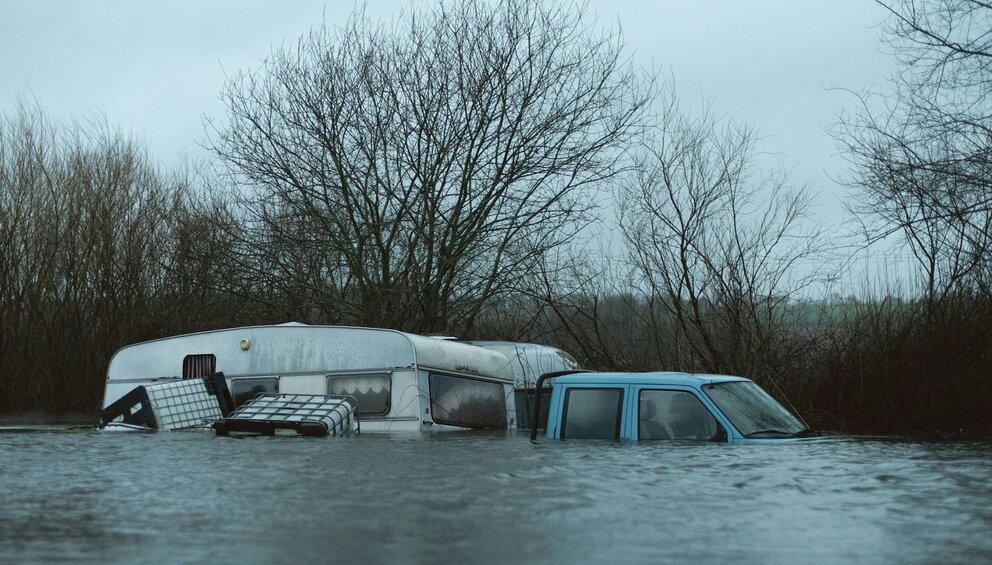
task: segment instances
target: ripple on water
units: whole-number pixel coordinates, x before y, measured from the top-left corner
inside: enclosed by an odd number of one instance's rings
[[[848,441],[750,446],[584,442],[528,442],[524,434],[365,435],[348,439],[255,438],[239,440],[204,434],[110,434],[41,432],[0,433],[0,489],[5,507],[0,515],[0,561],[272,561],[327,560],[331,555],[376,561],[521,562],[580,562],[733,561],[759,563],[774,561],[966,562],[992,554],[992,444]]]

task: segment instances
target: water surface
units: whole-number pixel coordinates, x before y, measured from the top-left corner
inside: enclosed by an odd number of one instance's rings
[[[859,440],[745,446],[663,443],[653,445],[583,441],[529,443],[524,433],[440,433],[420,435],[362,435],[351,438],[221,438],[208,433],[127,434],[65,429],[61,426],[15,425],[5,420],[0,427],[0,562],[77,560],[87,562],[350,562],[459,563],[504,562],[565,563],[688,562],[978,562],[992,559],[992,444]]]

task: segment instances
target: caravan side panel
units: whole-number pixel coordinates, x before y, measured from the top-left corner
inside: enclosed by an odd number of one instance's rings
[[[125,347],[115,354],[108,368],[107,385],[104,400],[105,407],[139,384],[170,379],[183,379],[184,359],[191,355],[215,358],[215,370],[223,372],[229,378],[263,376],[314,375],[338,371],[404,368],[415,366],[414,349],[403,333],[386,330],[342,327],[288,325],[235,328],[166,338]]]

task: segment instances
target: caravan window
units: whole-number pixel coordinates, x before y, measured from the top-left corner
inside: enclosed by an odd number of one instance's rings
[[[490,428],[501,429],[507,427],[506,404],[502,384],[446,375],[430,373],[430,386],[431,408],[434,421],[441,424],[474,428]]]
[[[234,406],[236,408],[244,404],[261,392],[274,393],[279,393],[279,382],[278,377],[263,377],[265,378],[232,379],[230,387],[231,394]]]
[[[357,411],[360,416],[379,416],[386,415],[390,410],[391,386],[391,375],[387,373],[379,374],[353,375],[330,375],[327,379],[327,395],[349,395],[355,397],[358,403]]]

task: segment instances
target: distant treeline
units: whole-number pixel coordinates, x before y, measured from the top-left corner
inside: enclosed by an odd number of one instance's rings
[[[809,218],[811,188],[794,184],[782,170],[756,170],[756,132],[741,124],[688,115],[658,80],[627,63],[619,30],[597,30],[582,7],[529,0],[500,0],[487,4],[440,3],[406,14],[387,31],[359,14],[340,29],[317,28],[291,48],[278,49],[258,70],[233,75],[222,93],[228,116],[208,128],[210,163],[167,171],[155,166],[141,145],[102,122],[59,124],[25,103],[0,117],[0,410],[91,411],[100,401],[107,364],[116,348],[143,340],[205,329],[289,321],[386,327],[419,333],[546,343],[572,352],[586,367],[604,370],[679,370],[747,375],[796,409],[815,427],[849,433],[992,434],[990,381],[992,200],[986,116],[970,115],[987,94],[981,81],[966,81],[974,52],[986,52],[986,33],[967,41],[974,25],[952,28],[954,41],[935,42],[930,13],[967,23],[975,12],[955,12],[956,1],[896,6],[890,36],[893,46],[907,44],[954,81],[926,84],[926,73],[902,75],[892,107],[845,116],[834,132],[852,166],[849,184],[862,240],[827,233]],[[897,294],[876,290],[845,301],[819,299],[850,248],[898,235],[918,260],[917,286]],[[596,253],[598,241],[582,240],[592,233],[609,233],[610,254]],[[938,58],[934,53],[957,49],[962,57]]]

